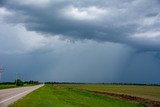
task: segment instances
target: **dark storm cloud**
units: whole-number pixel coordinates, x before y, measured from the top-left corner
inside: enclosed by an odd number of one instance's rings
[[[6,55],[1,55],[1,58],[0,63],[3,63],[3,65],[6,69],[3,76],[3,80],[8,81],[14,80],[15,78],[16,73],[18,73],[20,77],[24,79],[25,80],[29,80],[31,79],[43,81],[59,81],[80,82],[112,82],[118,78],[120,69],[124,62],[128,59],[128,55],[129,55],[128,51],[133,51],[128,48],[121,45],[112,43],[103,43],[103,44],[96,42],[90,41],[92,42],[87,42],[82,44],[80,43],[76,43],[73,45],[69,47],[64,52],[62,49],[58,52],[53,51],[41,54],[40,55],[37,51],[34,53],[26,54],[22,54],[16,55],[18,54]],[[123,52],[118,52],[121,51]]]
[[[160,51],[160,4],[159,0],[84,0],[39,0],[35,2],[35,0],[0,0],[0,64],[4,65],[6,70],[2,79],[5,81],[15,80],[15,74],[18,73],[26,80],[32,79],[46,81],[64,81],[87,82],[125,82],[160,83],[159,77]]]
[[[154,56],[155,52],[149,52],[149,53],[144,52],[142,53],[133,54],[133,55],[130,60],[129,59],[127,63],[126,64],[124,70],[123,68],[123,73],[120,73],[119,80],[117,81],[122,82],[126,82],[126,80],[129,84],[130,83],[134,81],[136,83],[140,82],[143,83],[160,83],[159,75],[160,71],[159,73],[160,65],[159,67],[160,62],[159,58],[155,57]],[[144,79],[141,79],[142,78]],[[142,81],[139,81],[140,80]]]
[[[2,1],[3,6],[7,8],[15,14],[5,19],[9,22],[16,23],[23,23],[28,30],[39,32],[41,33],[54,35],[57,34],[61,35],[65,37],[77,39],[90,39],[98,41],[107,41],[123,43],[128,44],[137,48],[147,50],[151,50],[155,47],[155,50],[159,50],[159,43],[160,39],[158,37],[158,41],[152,41],[152,35],[150,35],[149,31],[154,33],[160,31],[160,5],[158,0],[147,1],[145,0],[130,0],[132,1],[124,0],[116,0],[108,1],[104,0],[100,1],[96,0],[88,1],[82,1],[78,0],[74,1],[73,0],[65,1],[62,0],[58,1],[57,0],[53,1],[48,0],[46,1],[41,0],[36,3],[31,0],[23,2],[18,0],[8,0],[3,3]],[[144,34],[143,38],[138,36]],[[145,39],[148,34],[150,38]]]
[[[16,73],[18,73],[20,78],[27,80],[34,79],[32,80],[47,81],[58,81],[63,82],[61,81],[76,82],[92,82],[90,83],[99,82],[112,82],[145,83],[160,83],[159,77],[160,71],[159,73],[160,65],[159,67],[160,60],[152,56],[153,53],[139,53],[135,54],[132,49],[123,46],[118,44],[110,43],[87,42],[83,44],[76,43],[70,47],[69,47],[64,51],[56,52],[54,51],[40,54],[36,51],[33,53],[27,54],[23,54],[1,55],[0,63],[2,63],[5,68],[5,71],[2,79],[5,81],[13,81],[16,77]]]

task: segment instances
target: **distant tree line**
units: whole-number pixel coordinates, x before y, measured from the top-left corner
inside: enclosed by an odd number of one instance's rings
[[[87,83],[83,83],[71,82],[45,82],[45,84],[85,84]]]
[[[1,82],[0,84],[5,85],[11,85],[16,83],[14,82]]]
[[[31,80],[29,81],[24,81],[24,82],[20,79],[18,79],[13,82],[1,82],[0,84],[7,85],[14,85],[15,84],[17,86],[30,85],[35,85],[42,84],[38,81]]]
[[[71,82],[45,82],[45,84],[102,84],[115,85],[134,85],[145,86],[143,85],[148,86],[160,86],[160,84],[150,84],[136,83],[85,83]]]
[[[29,81],[25,81],[24,84],[30,84],[37,85],[41,83],[39,81],[35,81],[31,80]]]
[[[100,84],[105,84],[118,85],[134,85],[145,86],[143,85],[150,86],[160,86],[160,84],[151,84],[139,83],[102,83]]]
[[[15,80],[15,84],[18,86],[23,86],[24,84],[27,85],[37,85],[41,83],[38,81],[29,80],[31,81],[24,81],[23,83],[23,81],[19,79],[18,78],[16,82]]]

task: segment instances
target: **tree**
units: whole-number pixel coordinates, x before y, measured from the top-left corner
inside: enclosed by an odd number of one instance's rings
[[[16,87],[17,86],[23,86],[23,81],[22,81],[19,79],[15,80]]]

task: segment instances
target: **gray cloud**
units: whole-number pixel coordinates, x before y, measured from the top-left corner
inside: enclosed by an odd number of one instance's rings
[[[145,53],[141,53],[133,54],[133,55],[130,60],[127,61],[127,64],[125,64],[125,68],[123,69],[123,73],[120,73],[121,76],[119,76],[119,81],[124,82],[130,82],[128,83],[135,81],[133,82],[139,83],[137,82],[146,83],[160,83],[160,80],[158,74],[159,76],[159,70],[160,68],[159,63],[160,65],[160,61],[156,56],[155,58],[153,54],[154,54],[156,53],[148,52],[150,53],[143,52]]]
[[[85,43],[77,42],[65,48],[66,50],[53,51],[41,54],[38,54],[38,52],[26,54],[13,54],[9,55],[4,54],[2,55],[0,63],[4,63],[3,64],[6,69],[6,70],[3,76],[3,80],[7,81],[8,80],[14,80],[15,78],[15,74],[18,73],[22,79],[28,80],[33,79],[43,81],[54,81],[85,82],[111,82],[116,81],[119,77],[119,72],[121,71],[121,67],[124,63],[129,57],[133,50],[129,48],[119,44],[109,43],[100,43],[91,41]]]
[[[114,0],[110,1],[102,0],[101,1],[95,0],[89,1],[75,0],[77,1],[69,0],[66,1],[62,0],[41,0],[37,1],[29,0],[25,1],[15,0],[0,0],[0,56],[0,62],[6,69],[6,73],[4,73],[3,80],[8,81],[15,79],[15,73],[18,72],[24,80],[34,79],[44,81],[64,81],[87,82],[127,82],[158,83],[160,82],[158,77],[160,68],[159,69],[160,31],[160,2],[156,0],[149,1],[145,0],[134,0],[130,1],[126,0]]]
[[[58,81],[81,82],[123,82],[136,83],[134,82],[141,83],[160,83],[159,76],[159,60],[152,55],[154,53],[139,53],[135,54],[135,52],[130,48],[123,45],[112,43],[100,43],[91,41],[85,43],[77,42],[73,44],[68,47],[65,47],[65,51],[60,49],[59,51],[52,51],[44,53],[39,54],[36,50],[34,53],[24,54],[1,55],[0,63],[2,63],[6,69],[2,79],[5,81],[13,81],[15,78],[15,74],[18,73],[20,78],[25,79],[23,80],[28,80],[32,79],[42,81]]]
[[[90,39],[100,41],[107,41],[123,43],[128,44],[137,48],[148,50],[152,50],[153,47],[158,50],[159,50],[160,18],[160,8],[158,0],[149,1],[143,0],[132,0],[134,1],[120,0],[108,1],[102,0],[100,3],[98,0],[88,1],[71,1],[73,0],[65,1],[49,1],[51,0],[43,1],[39,1],[35,3],[31,0],[23,2],[16,0],[11,1],[4,1],[3,6],[7,8],[14,13],[14,14],[6,18],[7,22],[18,23],[23,23],[27,30],[34,31],[46,34],[57,35],[61,35],[65,37],[77,39]],[[158,37],[151,33],[149,32],[158,32]]]

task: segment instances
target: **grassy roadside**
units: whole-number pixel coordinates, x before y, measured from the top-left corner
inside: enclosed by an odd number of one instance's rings
[[[4,85],[0,84],[0,91],[2,89],[13,88],[18,87],[16,85],[12,84],[5,84],[7,85],[2,84]]]
[[[94,95],[94,94],[87,92],[82,92],[78,90],[74,90],[70,88],[60,85],[45,85],[45,86],[31,93],[22,99],[9,106],[10,107],[143,107],[143,105],[136,103],[129,102],[124,100],[117,99],[105,96]]]
[[[3,89],[16,88],[29,86],[35,86],[30,84],[29,84],[21,86],[17,86],[14,84],[0,84],[0,90]]]

